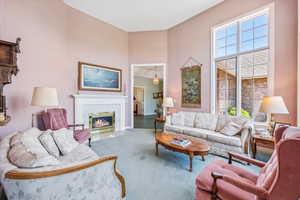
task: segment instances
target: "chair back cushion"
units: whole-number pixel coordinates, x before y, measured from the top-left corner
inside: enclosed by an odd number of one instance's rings
[[[274,183],[275,182],[279,182],[280,177],[289,176],[289,174],[292,169],[288,170],[284,170],[280,169],[280,162],[283,163],[287,164],[290,162],[297,162],[295,158],[291,155],[296,151],[300,152],[299,148],[292,148],[292,145],[289,149],[287,143],[291,143],[291,146],[293,141],[291,140],[299,141],[300,137],[300,129],[295,127],[282,127],[277,130],[275,134],[281,134],[281,139],[278,140],[278,142],[275,147],[275,151],[273,153],[271,157],[264,167],[260,170],[259,176],[257,180],[257,186],[259,186],[263,187],[267,190],[271,189],[271,187]],[[281,172],[281,176],[277,176],[277,175],[280,171]],[[285,144],[284,150],[283,151],[282,145]],[[296,174],[291,174],[292,176],[296,176]],[[281,152],[285,152],[286,155],[282,155],[284,154]],[[300,163],[299,163],[295,165],[300,165]],[[285,149],[288,148],[288,150]]]
[[[278,167],[278,162],[276,150],[275,150],[271,157],[264,167],[260,170],[259,176],[257,180],[257,186],[265,188],[268,191],[275,179],[276,174]]]
[[[213,114],[207,113],[200,113],[200,112],[196,114],[195,121],[195,127],[198,128],[210,130],[215,131],[216,129],[218,118],[218,116]]]
[[[184,124],[184,119],[183,112],[178,112],[173,114],[172,113],[171,123],[172,125],[176,125],[183,126]]]
[[[61,129],[62,128],[68,128],[67,117],[66,110],[64,109],[57,108],[53,109],[49,109],[48,108],[47,113],[43,114],[43,116],[42,116],[45,126],[46,129],[57,130]]]
[[[182,112],[183,116],[183,118],[184,126],[189,127],[194,127],[194,122],[196,113],[194,112]]]

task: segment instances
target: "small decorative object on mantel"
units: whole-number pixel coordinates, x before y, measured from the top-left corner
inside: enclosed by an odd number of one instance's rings
[[[78,79],[78,86],[79,90],[98,91],[119,92],[123,91],[122,90],[122,70],[120,69],[109,67],[92,64],[81,62],[79,62]]]
[[[20,51],[19,44],[21,40],[20,38],[17,38],[16,43],[0,40],[0,126],[4,126],[5,125],[9,122],[11,118],[7,115],[6,100],[4,95],[3,97],[3,89],[6,84],[10,84],[12,81],[12,75],[17,75],[18,71],[19,71],[17,65],[17,55],[15,54],[20,53]]]
[[[201,70],[202,64],[200,64],[197,60],[192,57],[190,57],[186,62],[181,69],[182,83],[182,107],[193,108],[200,108],[201,106]]]

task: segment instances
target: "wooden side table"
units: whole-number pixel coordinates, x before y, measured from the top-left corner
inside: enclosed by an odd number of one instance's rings
[[[274,137],[270,138],[264,137],[260,135],[256,134],[257,135],[252,136],[252,150],[253,156],[255,159],[257,151],[257,146],[263,147],[265,148],[274,149],[275,145],[275,142]]]
[[[165,123],[166,120],[164,119],[166,118],[160,117],[154,119],[155,135],[157,132],[157,123]]]

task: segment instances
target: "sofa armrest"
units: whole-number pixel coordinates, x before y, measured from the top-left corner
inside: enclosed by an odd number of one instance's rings
[[[30,200],[30,197],[39,197],[39,199],[48,199],[52,198],[61,199],[72,199],[73,195],[77,194],[76,199],[80,198],[85,199],[97,199],[100,195],[104,200],[117,199],[121,199],[125,197],[125,181],[123,177],[116,168],[116,164],[117,156],[109,156],[74,166],[50,171],[29,171],[31,172],[13,170],[6,173],[5,178],[2,183],[8,196],[12,196],[11,200],[25,200],[24,196]],[[22,198],[14,194],[19,192],[21,190],[24,195]],[[50,192],[46,189],[50,187],[54,189]],[[92,193],[88,192],[90,191],[95,191]]]
[[[212,190],[216,197],[217,191],[217,180],[220,179],[233,185],[243,190],[254,194],[258,196],[263,199],[267,199],[268,193],[269,192],[262,187],[257,187],[257,186],[253,184],[248,184],[250,183],[241,180],[217,173],[213,172],[211,174],[214,180],[213,183]]]
[[[244,149],[244,153],[248,154],[250,145],[250,139],[251,137],[254,133],[254,125],[252,121],[248,121],[243,127],[241,131],[241,138],[242,148]]]
[[[172,115],[166,115],[165,119],[166,121],[165,120],[165,125],[171,125],[171,119]]]

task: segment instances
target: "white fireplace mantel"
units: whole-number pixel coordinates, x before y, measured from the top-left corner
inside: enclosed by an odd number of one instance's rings
[[[117,131],[124,130],[125,128],[125,107],[127,96],[115,95],[104,95],[82,94],[73,94],[75,111],[74,114],[75,123],[78,124],[84,124],[88,129],[89,125],[89,119],[88,117],[90,113],[109,112],[115,112],[115,130]]]

